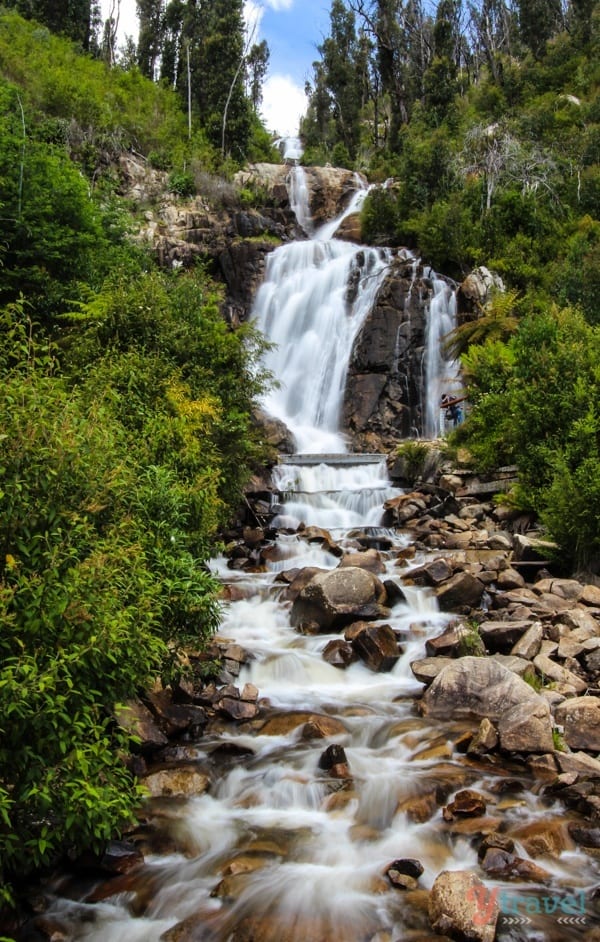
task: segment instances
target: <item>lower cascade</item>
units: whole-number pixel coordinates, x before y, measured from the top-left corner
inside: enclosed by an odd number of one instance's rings
[[[330,228],[272,253],[253,317],[274,345],[265,363],[281,383],[265,400],[265,409],[288,425],[296,441],[296,454],[285,457],[273,471],[273,488],[281,496],[271,535],[258,534],[260,566],[237,566],[234,556],[215,558],[211,568],[224,585],[223,619],[218,640],[226,655],[221,684],[205,693],[209,719],[202,735],[172,744],[152,759],[150,773],[166,773],[142,811],[140,824],[130,837],[144,850],[144,863],[111,883],[89,886],[66,881],[47,914],[65,928],[67,939],[101,942],[427,942],[435,919],[428,893],[445,872],[479,872],[481,843],[492,834],[522,834],[543,822],[549,811],[535,779],[524,770],[459,748],[471,721],[421,715],[414,706],[423,689],[410,664],[425,657],[426,645],[452,622],[453,615],[440,611],[433,590],[402,582],[403,573],[429,559],[383,511],[404,498],[390,483],[384,456],[350,454],[339,422],[346,372],[355,336],[385,274],[389,253],[331,239]],[[557,940],[580,937],[577,927],[556,920],[568,892],[576,903],[594,884],[593,861],[570,846],[535,863],[531,843],[515,836],[511,853],[522,864],[506,883],[492,877],[459,890],[471,903],[472,922],[462,933],[448,923],[448,938]],[[433,433],[439,408],[429,405],[426,420]],[[508,837],[488,845],[505,854]],[[500,914],[496,937],[488,914]],[[527,917],[526,931],[508,920]],[[431,402],[437,402],[440,380],[435,378]],[[177,770],[185,771],[187,786],[177,779]]]

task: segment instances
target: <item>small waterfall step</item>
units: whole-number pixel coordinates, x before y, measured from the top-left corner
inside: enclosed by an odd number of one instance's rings
[[[344,453],[317,453],[313,454],[305,453],[299,453],[297,454],[281,454],[279,457],[279,464],[299,466],[312,466],[324,464],[333,467],[350,467],[360,465],[378,465],[387,457],[383,454],[369,453],[354,454]]]

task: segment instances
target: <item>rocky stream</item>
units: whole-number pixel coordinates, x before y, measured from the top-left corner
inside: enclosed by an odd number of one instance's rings
[[[149,792],[136,827],[99,860],[80,861],[42,886],[22,938],[71,942],[425,942],[438,939],[557,941],[600,939],[600,688],[600,587],[555,573],[541,541],[519,532],[524,522],[492,497],[510,484],[512,469],[502,469],[493,480],[446,467],[442,459],[427,480],[409,484],[399,462],[366,451],[375,439],[385,444],[393,425],[435,438],[438,433],[440,388],[458,383],[457,367],[440,356],[440,337],[455,316],[454,290],[427,271],[429,329],[421,353],[422,389],[404,373],[402,353],[410,341],[410,318],[397,318],[395,349],[381,349],[382,370],[360,368],[369,357],[361,343],[365,325],[398,308],[388,276],[392,260],[404,271],[402,310],[406,312],[418,269],[410,254],[366,247],[334,237],[356,207],[352,202],[341,219],[270,253],[252,316],[275,345],[267,365],[281,381],[263,407],[293,435],[295,453],[283,456],[270,481],[249,495],[245,525],[229,534],[226,553],[211,564],[222,583],[223,623],[208,652],[189,652],[190,673],[173,689],[158,686],[120,718],[141,737],[134,769]],[[294,199],[303,201],[301,181],[295,180]],[[310,219],[303,202],[297,218]]]

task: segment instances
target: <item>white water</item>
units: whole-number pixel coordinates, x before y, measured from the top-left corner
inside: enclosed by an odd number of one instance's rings
[[[440,614],[430,593],[405,586],[406,601],[395,604],[386,620],[401,640],[404,653],[388,673],[374,673],[359,661],[340,671],[321,657],[326,644],[341,635],[302,635],[290,626],[290,606],[280,573],[306,566],[333,570],[340,562],[338,555],[295,534],[281,534],[267,571],[250,575],[231,571],[225,558],[214,560],[211,570],[225,582],[234,583],[242,598],[225,606],[220,637],[234,640],[255,655],[235,683],[254,683],[261,693],[259,721],[248,724],[218,723],[190,749],[196,766],[212,775],[209,793],[184,801],[163,799],[149,803],[143,818],[175,845],[168,856],[149,857],[129,890],[96,905],[60,898],[50,912],[70,929],[72,939],[90,942],[160,942],[171,927],[188,918],[196,921],[184,940],[278,942],[402,942],[431,937],[428,920],[417,899],[391,888],[383,875],[393,859],[417,857],[425,868],[418,884],[427,889],[442,869],[477,869],[476,842],[444,825],[435,792],[438,786],[448,798],[466,784],[480,789],[490,798],[490,815],[496,813],[494,787],[505,774],[492,766],[469,764],[451,748],[458,729],[438,720],[435,728],[416,714],[412,698],[421,691],[409,664],[423,654],[426,639],[439,633],[450,617]],[[289,421],[304,448],[316,453],[345,448],[337,426],[345,366],[335,357],[349,355],[350,336],[362,315],[343,302],[343,281],[361,249],[317,239],[275,252],[256,314],[282,342],[270,365],[287,384],[269,400],[272,410]],[[384,461],[352,466],[283,464],[276,469],[275,485],[287,495],[281,518],[329,527],[342,550],[357,551],[356,535],[369,534],[380,519],[382,503],[391,493]],[[574,854],[545,864],[558,886],[590,885],[589,866]],[[332,742],[345,748],[352,779],[334,781],[318,767],[321,754]],[[518,795],[513,807],[502,813],[508,825],[545,812],[535,794]],[[400,582],[402,564],[397,554],[408,542],[403,533],[384,532],[394,545],[385,555],[385,578]],[[339,722],[337,734],[315,739],[307,734],[307,716],[316,715]],[[223,742],[250,752],[227,765],[214,765],[210,753]],[[411,819],[404,806],[434,794],[432,809]],[[318,359],[334,375],[323,382],[314,361]],[[378,277],[381,257],[369,261]],[[316,338],[306,345],[303,330]]]
[[[280,387],[271,391],[264,401],[265,410],[288,425],[294,436],[298,452],[325,453],[346,452],[346,443],[340,431],[340,414],[349,360],[354,340],[374,300],[386,270],[390,255],[383,250],[362,247],[329,238],[329,225],[318,231],[309,241],[291,243],[275,250],[268,258],[265,279],[257,294],[253,314],[255,324],[275,346],[265,357],[265,365],[279,381]],[[351,273],[357,272],[358,288],[354,301],[348,298],[348,286]]]
[[[290,171],[288,181],[288,189],[290,201],[290,205],[296,216],[298,222],[308,235],[313,231],[313,224],[309,206],[309,196],[308,185],[306,175],[304,168],[299,165],[294,165]]]
[[[436,438],[444,432],[444,416],[440,409],[440,403],[443,393],[451,396],[459,393],[461,387],[459,371],[461,365],[446,354],[445,345],[448,335],[456,326],[456,295],[447,283],[430,272],[433,282],[433,295],[429,305],[425,341],[424,368],[424,434],[426,438]]]

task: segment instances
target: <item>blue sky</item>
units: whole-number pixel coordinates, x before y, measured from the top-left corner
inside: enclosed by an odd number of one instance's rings
[[[329,31],[329,16],[330,0],[246,0],[246,14],[249,22],[258,22],[254,41],[267,40],[271,54],[269,71],[264,88],[263,116],[269,129],[285,136],[292,135],[297,131],[299,118],[306,106],[304,94],[304,83],[312,74],[312,62],[318,57],[316,47]],[[120,0],[119,35],[121,42],[127,34],[137,40],[136,0]],[[111,4],[110,0],[100,0],[105,17]]]

